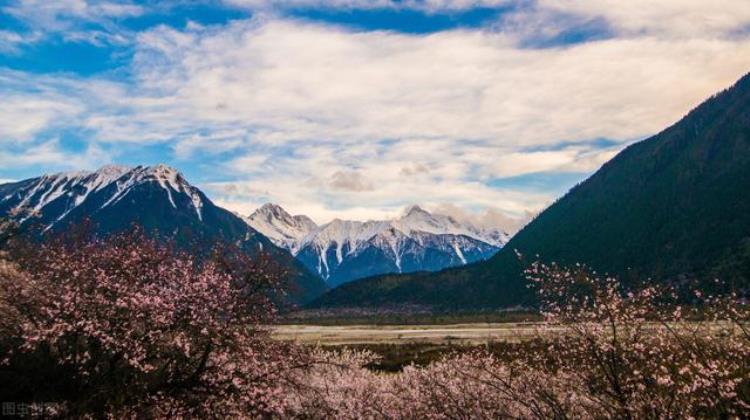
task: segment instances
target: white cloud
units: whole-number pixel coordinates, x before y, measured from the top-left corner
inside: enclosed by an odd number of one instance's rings
[[[227,152],[240,147],[245,141],[247,134],[244,130],[228,130],[213,132],[206,134],[196,133],[192,133],[186,136],[175,139],[173,147],[174,154],[177,159],[187,159],[192,157],[198,153],[205,155],[217,154]]]
[[[513,0],[225,0],[226,4],[257,10],[266,10],[296,8],[360,9],[409,9],[422,10],[427,12],[450,11],[456,11],[474,8],[496,7],[513,3]]]
[[[13,54],[18,53],[19,49],[19,46],[26,42],[25,37],[15,32],[4,30],[0,30],[0,53]]]
[[[525,150],[500,154],[494,153],[486,147],[477,147],[472,150],[467,150],[467,161],[473,163],[483,170],[483,175],[492,178],[510,177],[549,171],[564,172],[590,173],[599,168],[602,164],[610,159],[621,149],[623,145],[617,145],[604,148],[590,144],[583,145],[579,144],[550,150]]]
[[[493,208],[488,208],[477,211],[471,211],[453,204],[445,203],[427,209],[437,214],[449,215],[460,221],[465,221],[471,223],[476,226],[486,228],[499,228],[510,234],[514,234],[533,217],[533,213],[529,212],[519,217],[509,217],[504,213]]]
[[[735,31],[746,29],[750,21],[750,2],[743,0],[663,0],[659,1],[645,0],[538,0],[537,10],[549,10],[591,17],[601,17],[607,20],[619,34],[641,36],[645,34],[675,37],[700,38],[731,35]]]
[[[354,171],[346,171],[338,170],[330,177],[330,187],[336,190],[355,192],[370,191],[374,189],[374,187],[368,179],[359,173]]]
[[[560,167],[570,163],[574,160],[576,156],[574,152],[567,150],[561,151],[544,151],[524,153],[525,152],[518,152],[506,154],[493,159],[495,170],[492,172],[498,177],[504,177],[521,175],[530,173],[541,172]]]
[[[39,144],[34,144],[20,151],[14,151],[10,149],[0,150],[0,165],[4,168],[25,168],[30,166],[41,165],[51,171],[66,169],[93,169],[99,166],[103,163],[108,163],[110,160],[108,153],[95,145],[90,146],[82,153],[72,153],[63,149],[57,139],[53,139]]]
[[[445,181],[427,183],[403,181],[399,184],[391,183],[384,184],[376,190],[356,193],[356,197],[344,192],[328,191],[318,185],[316,181],[306,182],[293,176],[278,176],[230,183],[220,183],[201,185],[221,204],[230,209],[246,215],[265,202],[269,201],[278,203],[291,212],[297,214],[306,214],[319,223],[324,223],[336,218],[360,220],[379,219],[396,217],[407,204],[419,203],[427,208],[436,208],[449,202],[465,207],[469,204],[484,209],[494,209],[510,218],[522,219],[529,209],[536,209],[546,206],[552,199],[546,195],[503,189],[497,189],[475,182]]]
[[[56,120],[77,114],[82,109],[74,104],[43,98],[31,98],[15,96],[9,96],[0,101],[0,143],[17,142],[23,142],[32,139],[34,135],[56,123]]]
[[[293,212],[307,214],[318,222],[326,222],[336,217],[344,219],[381,219],[395,216],[407,205],[417,203],[430,207],[447,203],[480,209],[495,209],[515,219],[524,218],[528,210],[536,210],[547,205],[554,198],[551,194],[529,192],[516,189],[490,187],[471,175],[473,163],[470,156],[464,161],[455,160],[462,151],[449,141],[435,144],[404,141],[379,145],[347,148],[332,144],[328,145],[310,144],[297,146],[293,155],[270,158],[260,154],[261,166],[254,160],[249,166],[248,175],[231,182],[210,183],[203,185],[212,196],[221,198],[221,202],[234,210],[247,214],[266,201],[276,202]],[[345,186],[331,185],[332,181],[348,181]],[[448,153],[446,147],[455,147]],[[227,164],[236,167],[236,161]]]
[[[16,0],[2,8],[3,12],[32,25],[49,30],[64,30],[70,27],[73,19],[100,22],[110,18],[137,16],[144,12],[143,7],[127,2],[118,2],[99,0]]]
[[[0,119],[0,144],[27,142],[33,140],[40,132],[72,123],[85,109],[84,103],[68,96],[63,92],[66,88],[57,83],[50,84],[48,79],[35,77],[21,72],[5,71],[0,71]]]
[[[125,1],[87,0],[11,0],[8,4],[0,8],[3,12],[24,23],[33,30],[27,34],[12,33],[4,38],[9,38],[17,44],[37,42],[44,39],[44,35],[53,33],[61,35],[66,41],[91,43],[95,45],[116,44],[123,44],[129,42],[130,36],[114,24],[114,20],[119,18],[139,16],[145,12],[144,7]],[[90,24],[98,25],[98,29],[91,29]],[[3,37],[0,35],[0,48],[3,44]]]
[[[743,0],[625,0],[404,0],[224,0],[228,4],[258,11],[270,11],[296,8],[368,10],[377,9],[404,9],[417,10],[429,13],[449,13],[481,8],[509,7],[514,11],[503,14],[503,25],[512,25],[514,31],[520,30],[530,36],[543,36],[559,33],[561,25],[566,29],[593,19],[604,19],[619,36],[641,36],[646,34],[673,37],[687,37],[726,36],[745,29],[750,22],[750,2]]]
[[[141,37],[137,69],[144,87],[160,97],[157,105],[140,107],[142,113],[131,124],[152,122],[163,130],[162,111],[177,115],[197,125],[244,125],[254,129],[254,140],[272,145],[314,138],[354,143],[389,138],[424,138],[479,139],[525,146],[554,143],[564,139],[590,139],[602,137],[633,139],[648,135],[672,122],[707,95],[728,84],[750,68],[750,41],[706,40],[666,41],[651,37],[622,40],[616,39],[555,49],[534,50],[518,49],[508,36],[485,32],[451,31],[423,37],[381,32],[359,33],[289,21],[256,21],[235,24],[222,31],[179,32],[163,28]]]

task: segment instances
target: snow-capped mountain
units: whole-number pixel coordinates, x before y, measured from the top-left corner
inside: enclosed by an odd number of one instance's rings
[[[133,194],[147,192],[152,202],[156,194],[161,194],[173,209],[179,211],[186,211],[199,222],[203,222],[203,207],[207,199],[199,190],[188,183],[178,171],[165,165],[129,167],[112,165],[107,165],[94,172],[82,171],[58,173],[0,186],[0,211],[17,216],[18,223],[33,222],[44,226],[44,231],[50,230],[83,212],[88,217],[104,212],[122,202],[127,203],[137,197]]]
[[[234,214],[213,204],[199,189],[193,186],[175,169],[164,165],[131,167],[117,166],[106,166],[91,172],[80,171],[51,174],[17,182],[0,185],[0,217],[10,217],[31,231],[44,235],[61,231],[86,219],[98,233],[103,235],[123,231],[139,224],[146,232],[161,238],[168,238],[189,247],[202,246],[210,247],[220,241],[237,244],[251,254],[262,250],[268,253],[290,273],[291,283],[297,290],[292,293],[304,300],[314,297],[325,289],[324,283],[284,249],[278,247]]]
[[[454,217],[430,213],[418,206],[414,205],[407,209],[404,216],[399,219],[392,222],[396,228],[408,235],[411,232],[420,232],[436,234],[446,234],[467,236],[496,246],[501,248],[509,239],[509,235],[505,232],[499,229],[493,228],[479,228],[469,223],[457,221]]]
[[[292,216],[277,205],[265,204],[245,220],[250,226],[264,234],[276,244],[289,250],[309,269],[320,274],[332,287],[353,280],[378,274],[421,271],[433,271],[486,259],[498,251],[508,239],[508,235],[500,230],[482,229],[467,223],[462,223],[449,216],[432,214],[416,206],[410,207],[402,217],[392,220],[370,221],[362,222],[337,219],[318,227],[307,216]]]
[[[247,223],[256,230],[268,238],[278,246],[294,252],[301,241],[304,238],[318,227],[313,220],[306,216],[300,215],[292,216],[279,206],[271,203],[267,203],[260,207],[246,219]]]

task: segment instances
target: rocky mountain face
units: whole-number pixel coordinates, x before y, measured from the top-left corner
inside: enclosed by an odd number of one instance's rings
[[[508,239],[508,235],[500,230],[478,228],[470,224],[460,222],[449,216],[431,214],[417,206],[410,207],[402,217],[392,220],[371,221],[361,222],[336,219],[319,227],[307,216],[293,216],[277,205],[265,204],[246,219],[249,225],[273,241],[277,245],[287,249],[312,271],[317,272],[332,287],[357,279],[385,273],[404,273],[420,271],[433,271],[483,260],[497,252]]]

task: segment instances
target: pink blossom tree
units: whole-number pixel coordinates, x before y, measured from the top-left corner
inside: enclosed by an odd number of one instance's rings
[[[475,350],[447,356],[442,360],[424,367],[409,366],[398,374],[381,374],[365,368],[373,356],[348,352],[324,353],[326,364],[318,364],[297,373],[305,387],[291,389],[287,414],[304,417],[327,418],[420,418],[443,419],[467,418],[740,418],[750,412],[750,346],[747,303],[735,295],[693,302],[690,312],[680,306],[671,288],[650,286],[626,291],[615,279],[597,276],[582,266],[564,268],[554,265],[534,264],[527,273],[538,292],[545,320],[539,326],[538,338],[501,357],[486,350]]]
[[[12,263],[4,260],[0,268],[0,314],[3,342],[3,361],[18,377],[33,376],[42,383],[33,384],[31,399],[54,400],[68,415],[127,414],[140,413],[155,416],[194,415],[217,415],[224,416],[274,414],[281,410],[281,375],[292,361],[293,351],[291,346],[269,340],[267,331],[261,326],[273,317],[274,309],[267,290],[276,285],[276,279],[261,272],[243,256],[227,258],[226,254],[199,262],[187,254],[149,239],[137,232],[102,240],[54,241],[28,249]],[[44,376],[30,367],[37,364],[50,367],[53,380],[43,383]]]
[[[688,310],[682,305],[674,288],[666,286],[648,286],[626,291],[615,278],[597,276],[581,265],[567,268],[536,263],[527,272],[537,287],[547,328],[563,327],[564,333],[549,340],[549,364],[559,371],[575,376],[579,380],[570,382],[586,385],[578,392],[590,398],[595,411],[618,417],[644,417],[735,416],[750,410],[748,389],[750,377],[750,338],[747,334],[747,302],[730,295],[718,299],[712,298],[692,302]]]

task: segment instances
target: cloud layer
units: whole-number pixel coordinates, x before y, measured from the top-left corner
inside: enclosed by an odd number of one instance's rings
[[[25,158],[43,165],[52,156],[77,164],[118,160],[124,150],[159,148],[171,164],[193,166],[199,182],[220,202],[245,213],[268,199],[323,222],[332,217],[375,218],[392,216],[412,202],[511,227],[555,198],[555,193],[499,185],[496,181],[537,174],[575,173],[584,178],[628,143],[653,134],[674,122],[703,99],[750,71],[750,7],[746,1],[724,0],[721,7],[696,0],[651,2],[541,0],[534,2],[429,1],[372,3],[349,0],[325,4],[311,0],[268,2],[235,0],[231,3],[257,11],[254,17],[212,27],[193,23],[180,28],[162,25],[128,37],[133,55],[124,71],[127,77],[104,75],[88,77],[65,74],[42,75],[0,69],[0,144],[9,145],[0,162],[22,166]],[[430,13],[502,5],[516,7],[486,27],[417,35],[388,31],[367,31],[284,16],[280,9],[293,7],[412,8]],[[77,13],[89,20],[148,13],[138,5],[123,9],[80,1],[85,7],[39,14],[39,18],[58,26],[61,17]],[[560,44],[558,39],[584,26],[600,31],[592,39]],[[79,151],[66,150],[66,133],[75,132]]]

